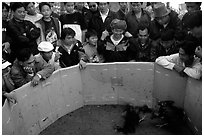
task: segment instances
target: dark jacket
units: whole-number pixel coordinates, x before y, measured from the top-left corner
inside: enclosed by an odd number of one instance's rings
[[[30,48],[31,50],[34,55],[38,53],[36,40],[40,35],[40,29],[35,26],[32,22],[24,20],[20,22],[16,21],[14,18],[10,20],[7,27],[7,34],[11,39],[12,41],[10,46],[11,48],[11,55],[12,53],[15,59],[15,53],[23,48]]]
[[[125,62],[129,61],[129,59],[127,49],[129,45],[129,38],[128,38],[124,36],[122,40],[117,44],[119,45],[114,45],[109,35],[104,41],[102,41],[100,40],[98,44],[97,49],[98,53],[104,57],[105,62]]]
[[[118,17],[118,19],[123,20],[125,20],[126,16],[126,12],[125,14],[120,8],[116,13]]]
[[[127,50],[128,50],[129,56],[130,56],[130,60],[134,60],[140,62],[151,62],[150,54],[152,45],[152,41],[150,38],[146,43],[146,44],[142,46],[140,43],[138,38],[132,38],[130,41],[131,44],[130,45]]]
[[[77,40],[77,41],[70,50],[70,54],[69,52],[65,46],[63,45],[60,46],[58,50],[62,55],[61,55],[59,59],[60,65],[62,68],[69,67],[75,65],[77,65],[82,57],[85,56],[85,55],[81,42]]]
[[[178,17],[178,14],[176,12],[172,11],[171,11],[169,15],[170,16],[170,20],[167,26],[165,27],[167,28],[165,28],[156,21],[155,19],[151,22],[150,27],[150,38],[154,40],[156,40],[161,37],[162,32],[166,31],[170,29],[175,31],[175,32],[174,36],[181,32],[181,21]]]
[[[106,30],[110,33],[108,34],[112,33],[111,29],[110,24],[111,23],[113,19],[118,18],[117,14],[114,12],[110,10],[109,11],[108,15],[104,22],[103,22],[99,11],[95,14],[94,14],[92,19],[91,19],[89,23],[89,27],[87,28],[92,29],[94,29],[98,34],[98,38],[101,38],[103,30],[104,31]]]

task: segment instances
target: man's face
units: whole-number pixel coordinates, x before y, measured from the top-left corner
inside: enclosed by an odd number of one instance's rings
[[[170,19],[169,15],[165,15],[167,16],[159,17],[155,17],[155,19],[160,25],[164,25],[168,23]]]
[[[139,40],[141,43],[141,44],[145,44],[148,39],[149,39],[149,35],[148,30],[146,27],[144,30],[139,30],[138,36]]]
[[[67,2],[65,6],[67,12],[69,13],[73,13],[74,9],[74,2]]]
[[[75,4],[78,10],[82,10],[84,6],[84,2],[76,2]]]
[[[90,2],[89,5],[89,9],[94,12],[97,11],[97,3],[93,2]]]
[[[51,52],[42,52],[41,54],[44,60],[49,61],[52,57],[53,51],[49,51]]]
[[[190,29],[191,34],[195,37],[199,39],[200,38],[202,37],[202,27],[201,26],[199,27],[195,27],[192,29]]]
[[[100,12],[105,13],[108,11],[109,7],[108,3],[106,2],[99,2],[99,3],[98,7]]]
[[[188,12],[190,12],[194,11],[199,10],[200,7],[194,2],[186,2],[185,5],[186,3],[186,8]]]
[[[169,48],[173,45],[174,41],[175,40],[162,41],[161,39],[160,43],[163,47],[167,49],[168,48]]]
[[[188,56],[182,48],[180,48],[179,51],[179,56],[180,58],[184,63],[189,61],[190,59],[189,54]]]
[[[98,40],[98,37],[96,36],[91,36],[90,38],[89,36],[88,42],[92,45],[96,45]]]
[[[127,9],[127,2],[119,2],[120,8],[124,10]]]
[[[34,68],[35,63],[35,59],[32,53],[30,57],[27,61],[21,62],[21,63],[23,67],[29,67]]]
[[[8,16],[8,12],[9,13],[7,9],[6,8],[5,6],[2,10],[2,20],[6,20]]]
[[[18,19],[19,20],[24,20],[26,13],[25,8],[23,7],[16,9],[15,13],[14,11],[13,14],[14,18]]]
[[[42,5],[41,12],[44,18],[50,18],[50,16],[52,12],[52,11],[48,5],[44,5],[43,7]]]
[[[35,15],[36,13],[36,11],[35,6],[33,2],[30,2],[27,7],[27,13],[30,15]]]
[[[64,42],[66,45],[70,45],[73,44],[74,38],[73,36],[69,35],[67,35],[64,40]]]
[[[131,2],[132,12],[133,10],[136,14],[137,13],[141,12],[141,3],[139,2]]]

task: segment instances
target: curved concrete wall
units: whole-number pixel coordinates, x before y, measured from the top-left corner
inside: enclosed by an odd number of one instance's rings
[[[202,90],[202,82],[192,79],[183,78],[173,71],[167,70],[153,63],[139,63],[134,62],[130,63],[120,63],[98,64],[88,64],[86,69],[80,71],[77,66],[58,70],[48,79],[36,87],[30,87],[30,83],[27,84],[20,88],[15,90],[12,94],[16,94],[18,102],[16,105],[6,101],[2,109],[2,130],[3,134],[38,134],[48,126],[64,115],[77,109],[85,105],[98,104],[123,104],[124,102],[128,102],[137,105],[147,104],[149,107],[153,107],[156,101],[170,99],[175,101],[176,106],[184,108],[189,120],[190,125],[196,130],[196,134],[201,134],[202,128],[202,123],[200,119],[202,118],[202,110],[201,106],[202,102],[201,94]]]

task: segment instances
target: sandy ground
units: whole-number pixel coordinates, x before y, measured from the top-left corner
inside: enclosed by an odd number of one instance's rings
[[[121,135],[124,133],[120,133],[115,130],[116,125],[117,126],[122,126],[124,120],[121,115],[124,109],[124,106],[120,105],[91,105],[89,106],[85,106],[77,110],[62,117],[52,124],[39,134],[44,135]],[[154,125],[157,125],[161,121],[157,119],[150,119],[150,114],[146,114],[146,117],[144,121],[140,123],[140,125],[136,127],[136,132],[133,134],[138,135],[192,135],[192,133],[185,123],[180,119],[176,119],[177,123],[171,127],[166,126],[166,127],[159,128]]]

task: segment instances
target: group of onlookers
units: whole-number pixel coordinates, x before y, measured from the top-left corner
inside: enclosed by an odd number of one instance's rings
[[[153,12],[151,13],[142,6],[143,2],[119,2],[120,8],[117,12],[110,11],[109,2],[87,2],[89,8],[86,7],[84,2],[63,2],[66,12],[59,16],[52,11],[52,3],[45,2],[39,3],[39,9],[40,13],[36,13],[35,2],[11,2],[9,7],[6,3],[2,3],[2,60],[3,68],[2,81],[3,83],[2,88],[4,97],[11,97],[8,92],[29,82],[34,86],[38,85],[40,81],[49,77],[55,70],[79,64],[80,69],[86,68],[86,63],[126,62],[155,62],[169,69],[174,69],[183,76],[187,75],[196,79],[201,79],[202,67],[202,12],[200,8],[202,2],[186,2],[187,11],[184,15],[180,16],[174,11],[166,7],[164,3],[158,2],[148,3]],[[8,14],[11,10],[12,18],[8,20]],[[9,77],[9,82],[7,77],[5,81],[5,76]]]

